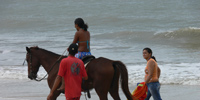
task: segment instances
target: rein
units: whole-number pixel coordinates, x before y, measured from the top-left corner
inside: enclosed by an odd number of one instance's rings
[[[57,60],[51,67],[50,69],[44,77],[40,79],[36,79],[36,78],[33,80],[37,81],[41,81],[46,78],[46,77],[51,71],[54,67],[55,65],[60,59],[63,55],[61,55]],[[30,66],[32,72],[32,65],[31,64],[33,63],[30,63]]]
[[[39,82],[40,81],[41,81],[46,78],[46,77],[51,71],[54,67],[57,62],[61,59],[62,56],[63,58],[65,51],[66,53],[67,48],[63,53],[57,60],[51,67],[50,69],[44,77],[40,79],[36,79],[36,77],[34,80]],[[30,66],[31,74],[33,72],[32,69],[32,57],[31,53],[29,53],[30,57]],[[23,66],[25,62],[26,61],[24,61]]]

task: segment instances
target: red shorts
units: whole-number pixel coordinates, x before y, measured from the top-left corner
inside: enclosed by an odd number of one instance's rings
[[[68,98],[65,100],[80,100],[80,97],[76,97],[74,98]]]

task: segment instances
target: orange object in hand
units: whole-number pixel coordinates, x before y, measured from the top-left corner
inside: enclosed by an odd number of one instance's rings
[[[140,82],[136,88],[132,93],[133,98],[135,98],[137,100],[144,100],[146,97],[148,92],[148,88],[146,84],[144,83],[146,82],[141,82],[141,84]]]

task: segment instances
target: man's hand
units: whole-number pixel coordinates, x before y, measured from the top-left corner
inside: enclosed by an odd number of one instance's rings
[[[53,95],[54,94],[50,93],[47,98],[47,100],[51,100],[51,99]]]
[[[88,80],[88,76],[84,77],[81,79],[85,80]]]
[[[53,88],[52,88],[50,93],[47,98],[47,100],[51,100],[51,99],[53,95],[54,91],[56,91],[56,90],[60,83],[62,79],[62,77],[58,75],[57,76],[54,83]]]

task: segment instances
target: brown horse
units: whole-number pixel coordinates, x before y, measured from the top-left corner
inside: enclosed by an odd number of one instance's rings
[[[83,83],[85,84],[81,86],[84,87],[84,91],[86,89],[90,89],[94,88],[100,99],[101,100],[107,100],[107,97],[108,91],[114,100],[120,100],[119,93],[118,94],[119,88],[119,78],[121,74],[121,86],[124,93],[128,100],[133,100],[128,86],[128,73],[126,67],[122,62],[118,61],[114,61],[101,57],[100,58],[94,59],[90,62],[87,65],[86,69],[88,76],[88,80]],[[39,69],[40,65],[42,65],[47,72],[48,73],[48,77],[47,79],[50,90],[51,89],[53,85],[59,69],[59,64],[61,60],[68,56],[62,56],[49,51],[42,49],[38,47],[29,47],[31,48],[26,47],[27,53],[26,58],[28,65],[28,78],[32,79],[36,79],[37,77],[37,73]],[[52,100],[56,100],[56,98],[60,95],[61,91],[55,91],[54,95]],[[60,61],[58,60],[60,56],[61,57]]]

